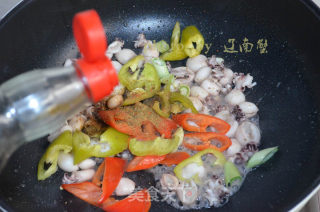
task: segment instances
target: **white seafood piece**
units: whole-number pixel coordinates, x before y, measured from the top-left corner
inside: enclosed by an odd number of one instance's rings
[[[233,105],[238,105],[243,102],[245,101],[245,96],[242,91],[235,89],[234,89],[228,93],[225,97],[225,100],[228,104]]]
[[[195,97],[189,97],[189,98],[192,102],[197,111],[201,111],[203,107],[203,105],[201,101],[200,102],[199,98]],[[190,110],[189,108],[188,110]]]
[[[232,141],[232,145],[226,150],[226,154],[229,156],[232,156],[241,151],[241,147],[242,149],[241,145],[236,139],[232,138],[231,141]]]
[[[123,95],[125,91],[125,87],[120,83],[115,87],[114,88],[114,89],[111,95],[112,96],[119,95]]]
[[[224,59],[219,57],[216,57],[216,62],[219,66],[223,67],[224,65]]]
[[[241,73],[232,81],[234,81],[235,87],[236,89],[240,89],[244,90],[246,88],[244,87],[251,88],[257,84],[256,82],[253,82],[253,77],[249,74],[245,75],[242,73]]]
[[[173,175],[169,174],[163,174],[160,180],[161,187],[164,189],[175,190],[177,189],[179,185],[179,181],[178,178]]]
[[[244,113],[247,118],[253,117],[253,116],[257,114],[258,110],[258,108],[254,103],[248,102],[241,102],[243,103],[239,104],[239,107],[243,113]]]
[[[148,41],[146,40],[145,35],[141,33],[142,34],[139,34],[136,41],[134,41],[134,47],[136,48],[140,48],[145,46],[146,45]]]
[[[115,54],[121,51],[122,47],[123,47],[124,43],[125,42],[117,40],[108,45],[108,48],[106,52],[106,56],[111,59],[113,56]]]
[[[177,192],[178,197],[182,203],[186,205],[190,205],[194,203],[196,200],[198,196],[198,189],[196,184],[192,181],[190,183],[182,182],[179,186],[179,187],[176,192]]]
[[[108,108],[113,109],[119,107],[123,102],[123,96],[121,95],[116,95],[112,97],[108,100],[107,104]]]
[[[195,175],[197,174],[199,177],[203,177],[205,173],[205,170],[203,166],[199,166],[199,165],[195,163],[191,163],[187,165],[182,169],[182,177],[186,179],[190,179],[191,178]]]
[[[196,74],[195,78],[195,82],[197,82],[199,84],[206,79],[207,79],[212,71],[210,67],[206,66],[207,67],[203,67],[199,69],[199,70]]]
[[[68,125],[69,123],[69,125],[73,130],[74,131],[79,130],[77,131],[81,131],[83,129],[85,121],[86,121],[86,117],[85,116],[81,114],[78,114],[76,115],[70,119]]]
[[[231,84],[233,79],[234,75],[233,71],[231,69],[225,68],[223,71],[223,76],[219,81],[220,84],[224,86],[228,84]]]
[[[135,182],[128,178],[124,177],[123,176],[120,180],[120,181],[115,190],[115,194],[118,196],[125,196],[130,194],[134,191],[135,187]]]
[[[223,68],[224,66],[224,59],[219,57],[217,57],[214,55],[212,55],[212,56],[208,58],[208,63],[211,67],[215,68],[214,67],[220,66],[220,68]]]
[[[95,173],[95,170],[93,169],[85,169],[87,170],[83,170],[72,172],[71,178],[73,178],[77,181],[74,182],[78,182],[78,183],[91,180],[93,177]]]
[[[223,70],[222,72],[221,68],[214,68],[213,70],[212,68],[213,75],[212,73],[212,78],[217,81],[223,77],[224,75]]]
[[[147,61],[152,60],[150,59],[155,58],[159,57],[159,53],[158,49],[155,44],[152,43],[152,41],[148,41],[146,45],[144,46],[143,51],[142,53],[145,57]]]
[[[194,97],[196,97],[202,100],[204,100],[209,94],[206,90],[199,86],[192,86],[190,90],[190,95]]]
[[[68,58],[68,60],[67,58],[65,62],[64,63],[64,67],[67,67],[72,66],[73,62],[72,60]]]
[[[236,132],[239,125],[237,121],[236,121],[234,116],[227,110],[223,110],[223,111],[218,112],[220,113],[215,114],[215,117],[219,118],[225,121],[230,125],[230,128],[229,131],[225,134],[229,137],[233,137],[235,135],[235,131]]]
[[[257,144],[259,144],[261,136],[260,131],[260,130],[256,125],[251,122],[247,121],[246,121],[242,123],[241,123],[236,132],[235,137],[239,142],[243,146],[251,142]]]
[[[125,48],[123,49],[117,53],[115,55],[116,59],[122,64],[124,64],[128,62],[130,60],[136,56],[136,53],[130,49],[127,49]]]
[[[121,64],[117,61],[111,61],[113,66],[118,74],[121,69],[122,67],[122,64]]]
[[[226,136],[230,137],[234,137],[235,134],[239,125],[239,124],[235,119],[233,116],[232,119],[227,120],[227,123],[229,123],[230,127],[229,131],[226,133]]]
[[[96,164],[96,161],[92,159],[89,158],[84,160],[78,164],[79,168],[84,170],[85,169],[89,169],[93,168]]]
[[[218,96],[221,89],[221,87],[216,83],[208,79],[204,80],[201,84],[201,87],[204,89],[210,94],[214,96]]]
[[[191,71],[196,72],[201,68],[204,67],[208,66],[207,59],[207,57],[203,55],[200,54],[200,55],[190,58],[188,58],[186,65]]]
[[[195,76],[195,74],[186,67],[179,67],[171,69],[170,73],[174,75],[176,80],[175,81],[179,84],[190,85],[192,82]]]
[[[96,111],[95,106],[92,105],[90,106],[85,110],[85,114],[87,118],[91,119],[95,119],[94,111],[95,112]]]
[[[79,167],[78,165],[74,165],[74,158],[72,154],[61,152],[58,157],[58,164],[59,168],[63,170],[63,171],[70,172],[76,171],[80,168]]]

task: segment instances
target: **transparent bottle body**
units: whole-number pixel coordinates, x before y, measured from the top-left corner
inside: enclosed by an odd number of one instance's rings
[[[90,99],[86,96],[85,85],[77,75],[73,66],[68,67],[48,69],[44,70],[36,70],[28,72],[11,79],[0,86],[0,171],[8,159],[15,149],[25,142],[30,141],[42,137],[55,131],[72,115],[81,111],[87,105],[91,103]]]

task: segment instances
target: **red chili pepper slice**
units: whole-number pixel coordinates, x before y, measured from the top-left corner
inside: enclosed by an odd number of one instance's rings
[[[146,188],[133,194],[122,200],[118,201],[113,204],[108,204],[110,205],[103,206],[103,210],[107,211],[108,212],[148,212],[151,206],[150,194],[149,193]]]
[[[153,109],[141,103],[135,103],[137,104],[124,107],[120,107],[112,110],[100,111],[99,114],[102,120],[107,124],[119,131],[123,133],[127,134],[140,140],[153,140],[160,135],[162,135],[166,138],[172,138],[172,133],[177,127],[176,123],[170,119],[165,118],[160,116],[153,111]]]
[[[98,186],[101,186],[102,184],[102,177],[104,172],[105,166],[105,161],[103,161],[98,168],[94,175],[92,179],[92,183],[93,183]]]
[[[102,203],[108,198],[109,198],[119,183],[123,175],[125,169],[126,161],[120,158],[112,157],[108,157],[106,158],[105,159],[105,165],[103,181],[102,188],[102,194],[98,202],[101,204]]]
[[[147,169],[153,167],[157,165],[163,160],[165,159],[166,155],[161,155],[163,156],[138,156],[133,159],[128,165],[126,169],[127,172],[131,172],[141,170]]]
[[[230,139],[230,138],[225,135],[213,132],[202,132],[198,133],[193,133],[185,134],[184,137],[185,138],[183,144],[186,147],[192,150],[199,151],[209,148],[215,149],[221,152],[225,151],[232,143]],[[201,144],[196,144],[188,143],[187,140],[189,138],[194,138],[198,139]],[[219,147],[211,143],[213,141],[211,140],[215,140],[218,141],[220,145]]]
[[[224,134],[228,132],[230,128],[230,125],[226,122],[216,117],[204,114],[203,114],[184,113],[186,114],[178,114],[173,116],[172,119],[178,124],[184,128],[185,130],[193,132],[207,132],[207,127],[212,127],[217,131],[215,132],[220,133]]]
[[[89,203],[98,207],[100,206],[100,205],[98,201],[102,193],[101,188],[91,182],[81,182],[83,183],[67,184],[62,184],[62,188],[67,191],[71,193],[82,200],[83,200]]]
[[[176,165],[183,161],[184,160],[190,157],[190,155],[186,152],[175,152],[173,153],[167,154],[164,160],[160,161],[160,164],[167,165],[167,166]]]

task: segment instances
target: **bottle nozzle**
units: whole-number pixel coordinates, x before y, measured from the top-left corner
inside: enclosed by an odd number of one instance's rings
[[[85,84],[87,93],[89,97],[93,102],[97,102],[112,92],[114,87],[118,84],[118,78],[115,70],[109,58],[105,54],[107,47],[107,38],[102,23],[98,14],[95,10],[88,10],[76,14],[73,20],[73,33],[82,57],[76,61],[75,66],[78,74],[84,84]]]

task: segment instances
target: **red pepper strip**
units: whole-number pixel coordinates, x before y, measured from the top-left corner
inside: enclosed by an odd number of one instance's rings
[[[184,160],[190,157],[190,155],[186,152],[175,152],[173,153],[167,154],[164,160],[161,161],[160,164],[167,165],[167,166],[176,165],[183,161]]]
[[[165,159],[166,155],[161,155],[163,156],[138,156],[131,160],[126,169],[127,172],[131,172],[151,168],[157,165],[163,160]]]
[[[228,132],[230,128],[230,125],[226,122],[220,119],[213,116],[203,114],[199,114],[188,113],[184,114],[178,114],[173,116],[172,119],[178,124],[183,127],[184,130],[195,132],[207,132],[207,128],[209,127],[213,127],[218,132],[216,133],[220,133],[224,134]],[[187,122],[194,122],[197,126],[192,125]]]
[[[105,167],[103,180],[102,189],[102,194],[98,202],[101,204],[102,203],[109,197],[111,196],[113,192],[116,188],[120,181],[123,175],[125,169],[126,161],[120,158],[112,157],[106,157],[105,160]]]
[[[101,186],[102,182],[101,180],[104,172],[105,166],[105,161],[103,161],[98,168],[94,175],[92,179],[92,183],[93,183],[98,186]]]
[[[77,197],[89,203],[98,207],[100,206],[99,202],[98,201],[102,193],[101,188],[90,182],[81,182],[83,183],[67,184],[62,184],[62,188],[67,191],[71,193]]]
[[[184,138],[195,138],[200,140],[203,144],[197,145],[199,144],[194,144],[186,142],[186,139],[184,140],[183,145],[188,148],[192,150],[199,151],[210,148],[215,149],[221,152],[222,152],[229,148],[229,145],[230,147],[232,143],[229,137],[225,136],[225,135],[213,132],[202,132],[198,133],[192,133],[186,134],[185,133]],[[215,145],[211,144],[211,140],[218,140],[222,146],[218,147]]]
[[[99,114],[102,120],[107,124],[119,131],[123,133],[127,134],[140,140],[153,140],[160,135],[162,135],[166,138],[172,138],[172,133],[177,127],[176,123],[170,119],[165,118],[160,116],[153,111],[153,109],[141,103],[135,103],[137,104],[124,107],[120,107],[112,110],[100,111]]]
[[[116,202],[116,203],[110,205],[103,206],[103,210],[105,211],[112,212],[148,212],[151,206],[150,194],[149,193],[146,188],[133,194],[122,200]]]

